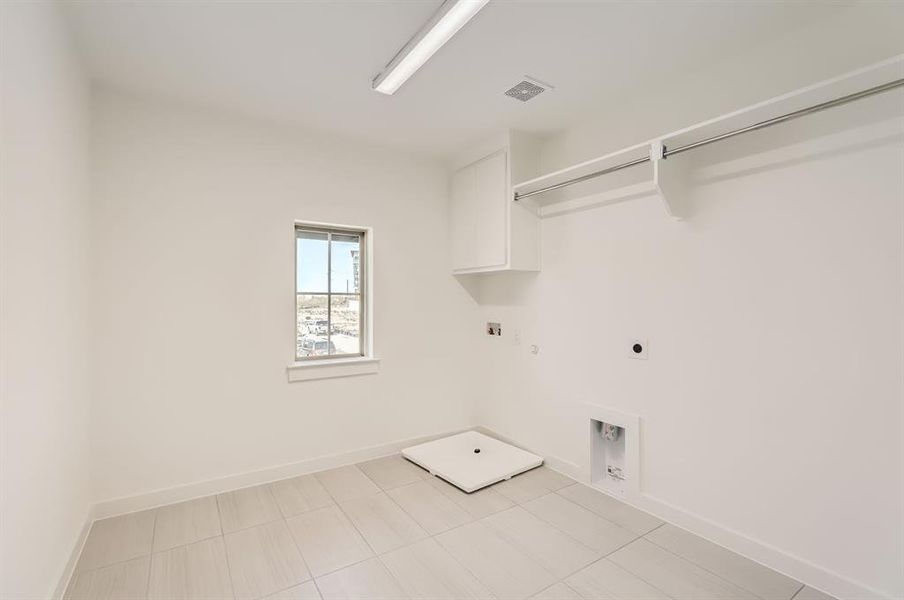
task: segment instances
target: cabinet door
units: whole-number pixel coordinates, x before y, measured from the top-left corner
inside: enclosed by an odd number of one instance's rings
[[[507,217],[507,160],[505,151],[501,150],[456,172],[452,176],[450,217],[451,225],[452,260],[453,270],[485,269],[505,266],[506,262],[508,228]]]
[[[505,150],[501,150],[475,163],[475,178],[477,214],[474,224],[474,267],[481,268],[505,265],[507,261],[508,233],[507,158]]]
[[[451,224],[452,270],[470,269],[474,267],[475,257],[473,239],[473,224],[477,220],[476,185],[476,169],[474,165],[470,165],[454,173],[452,178],[451,191],[450,220]]]

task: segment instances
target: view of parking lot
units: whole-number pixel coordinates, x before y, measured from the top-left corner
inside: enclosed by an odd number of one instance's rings
[[[297,294],[297,353],[299,357],[316,356],[330,354],[359,354],[359,332],[360,302],[357,295],[333,295],[329,312],[327,308],[327,295]]]

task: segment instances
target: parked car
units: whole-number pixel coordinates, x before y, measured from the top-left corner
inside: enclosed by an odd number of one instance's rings
[[[323,356],[331,354],[336,354],[336,349],[333,342],[321,337],[303,337],[298,347],[298,355],[302,357],[311,356]]]
[[[317,335],[327,335],[328,321],[326,320],[317,320],[314,324],[313,328],[313,333]]]

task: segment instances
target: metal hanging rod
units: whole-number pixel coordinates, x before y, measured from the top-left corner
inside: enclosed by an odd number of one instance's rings
[[[792,112],[708,138],[671,149],[665,148],[662,153],[662,159],[745,133],[761,129],[838,106],[904,86],[904,79],[898,79],[890,82]],[[648,155],[643,157],[528,192],[514,194],[514,201],[558,189],[651,161],[652,157]]]

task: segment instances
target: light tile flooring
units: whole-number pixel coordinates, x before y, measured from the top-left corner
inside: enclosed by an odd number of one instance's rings
[[[828,600],[821,593],[543,467],[469,495],[436,478],[397,455],[373,461],[95,522],[65,597],[72,599],[250,599],[291,600],[510,598],[566,599],[789,600]]]

